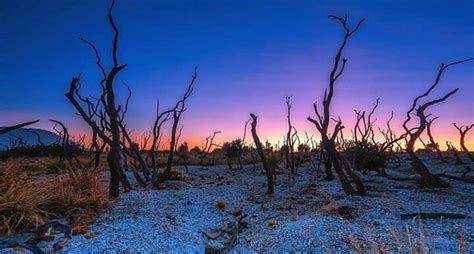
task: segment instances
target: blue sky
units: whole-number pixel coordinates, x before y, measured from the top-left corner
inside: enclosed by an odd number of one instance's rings
[[[171,105],[184,90],[194,66],[198,66],[199,78],[184,121],[184,133],[190,137],[205,136],[210,130],[221,129],[226,137],[240,136],[249,112],[257,113],[269,139],[282,136],[285,125],[284,99],[287,94],[293,96],[295,122],[300,130],[316,131],[305,119],[311,113],[311,103],[322,99],[331,62],[342,35],[340,26],[326,17],[330,14],[341,15],[347,13],[352,21],[365,16],[366,22],[347,47],[346,56],[349,60],[346,73],[337,88],[333,111],[349,125],[353,120],[353,108],[365,109],[370,107],[377,97],[381,98],[380,117],[381,124],[392,108],[400,118],[408,108],[410,101],[430,84],[440,63],[474,56],[474,1],[232,1],[228,0],[218,1],[142,1],[118,0],[114,14],[120,30],[120,62],[129,64],[116,85],[124,99],[122,80],[130,84],[134,92],[127,124],[137,133],[150,129],[157,97],[165,105]],[[64,97],[71,76],[82,73],[84,96],[98,93],[98,74],[91,51],[77,39],[81,35],[97,44],[105,59],[110,56],[111,32],[106,19],[109,1],[61,1],[5,0],[0,2],[0,14],[3,23],[0,27],[0,85],[2,89],[0,96],[0,125],[36,118],[56,118],[65,122],[76,132],[88,131]],[[473,105],[474,63],[469,63],[449,70],[438,90],[439,95],[457,86],[462,90],[450,101],[433,109],[443,119],[437,128],[448,136],[452,132],[450,124],[453,120],[466,124],[474,121]],[[45,120],[40,127],[51,127]]]

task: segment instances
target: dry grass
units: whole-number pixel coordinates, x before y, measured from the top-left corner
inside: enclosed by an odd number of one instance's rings
[[[389,231],[392,237],[391,241],[387,241],[382,239],[374,239],[370,237],[365,237],[361,239],[351,234],[348,239],[354,251],[358,253],[398,253],[421,254],[426,254],[434,252],[429,247],[426,241],[426,238],[422,224],[419,221],[418,227],[412,228],[406,225],[405,229],[400,232],[390,227]],[[457,253],[461,254],[468,253],[466,249],[465,234],[464,226],[461,231]]]
[[[23,172],[30,176],[38,176],[52,174],[61,174],[66,173],[72,171],[71,165],[67,161],[63,160],[62,161],[57,157],[25,157],[23,158],[12,158],[5,160],[0,160],[0,168],[6,168],[4,167],[12,168],[21,172]],[[100,162],[98,171],[108,170],[108,166],[104,155]],[[78,158],[84,165],[88,165],[90,158],[83,156]]]
[[[278,225],[277,221],[272,219],[270,219],[266,221],[267,227],[272,228],[276,228]]]
[[[24,172],[12,167],[6,167],[3,164],[0,168],[0,233],[12,233],[27,227],[33,227],[53,218],[58,218],[62,217],[69,211],[73,209],[77,209],[72,219],[73,224],[82,223],[89,223],[94,216],[101,210],[106,207],[108,200],[107,191],[101,184],[99,176],[91,173],[87,173],[76,175],[64,175],[50,176],[40,180],[35,179]]]

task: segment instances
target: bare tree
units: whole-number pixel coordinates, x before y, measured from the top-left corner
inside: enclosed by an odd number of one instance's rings
[[[321,135],[322,143],[322,148],[324,149],[329,161],[327,161],[326,166],[331,163],[335,170],[341,183],[343,189],[345,193],[351,195],[356,193],[356,192],[351,184],[350,178],[355,184],[357,189],[357,193],[361,195],[365,194],[365,189],[361,180],[344,161],[341,155],[336,149],[334,142],[339,133],[344,127],[341,121],[337,119],[331,136],[329,133],[329,127],[331,118],[330,113],[330,107],[334,94],[334,86],[343,73],[347,60],[347,59],[341,57],[350,37],[358,31],[365,19],[361,19],[353,29],[349,28],[347,22],[347,16],[343,17],[329,16],[331,18],[341,23],[345,32],[343,40],[337,52],[332,69],[329,76],[329,81],[328,90],[325,90],[323,102],[323,115],[320,114],[316,102],[313,106],[317,119],[314,119],[308,116],[308,120],[314,124]],[[326,171],[331,170],[326,167]]]
[[[287,115],[288,130],[287,132],[285,141],[286,149],[285,151],[286,155],[286,169],[290,169],[289,173],[289,177],[290,176],[295,174],[295,162],[294,141],[294,134],[293,132],[294,128],[291,122],[291,110],[292,106],[291,102],[291,98],[292,97],[288,96],[286,97]]]
[[[442,76],[446,69],[454,65],[460,64],[474,59],[467,59],[446,64],[441,64],[437,74],[433,83],[428,89],[428,90],[414,99],[412,105],[406,114],[406,119],[403,124],[403,127],[407,135],[408,139],[406,150],[410,157],[413,168],[416,173],[420,175],[421,179],[421,185],[432,188],[437,187],[446,187],[450,185],[443,181],[438,177],[430,173],[430,171],[420,158],[415,154],[415,144],[426,128],[427,122],[427,118],[432,115],[424,112],[430,107],[446,100],[458,91],[458,89],[452,90],[445,95],[443,97],[420,104],[420,99],[427,97],[438,84]],[[418,123],[416,127],[410,128],[408,125],[412,119],[412,115],[414,112],[418,119]]]
[[[35,120],[35,121],[28,122],[12,126],[4,127],[1,129],[0,130],[0,135],[2,135],[17,129],[25,127],[29,125],[31,125],[35,123],[39,122],[39,120]]]
[[[69,90],[65,95],[82,118],[93,130],[110,148],[107,156],[107,160],[111,175],[109,194],[113,199],[119,197],[119,186],[122,179],[126,179],[126,175],[124,174],[121,156],[121,150],[122,134],[120,126],[120,117],[121,107],[117,104],[114,86],[114,82],[117,76],[127,65],[119,63],[118,56],[118,43],[119,31],[112,16],[115,0],[112,0],[108,13],[108,21],[113,31],[112,52],[112,61],[113,65],[108,72],[101,62],[101,58],[98,49],[90,42],[82,38],[80,39],[89,46],[93,50],[96,60],[96,64],[100,71],[102,78],[100,85],[102,89],[102,93],[95,104],[91,98],[84,98],[79,94],[80,76],[73,77],[70,84]],[[125,191],[129,190],[129,186],[123,185]]]
[[[77,155],[74,151],[71,151],[72,146],[70,142],[70,136],[67,127],[61,122],[57,120],[50,119],[49,121],[50,121],[60,126],[61,129],[57,129],[55,125],[53,128],[61,138],[61,146],[63,150],[63,154],[64,158],[68,161],[73,171],[75,171],[76,167],[76,166],[80,168],[78,169],[84,170],[85,168],[81,161],[79,159]]]
[[[257,134],[256,128],[257,124],[257,116],[251,113],[250,115],[251,119],[252,117],[251,130],[255,145],[262,163],[265,171],[266,172],[267,182],[267,190],[266,194],[273,194],[274,192],[273,172],[265,155],[262,144]]]
[[[372,119],[374,114],[376,110],[379,105],[379,98],[377,98],[375,103],[369,114],[366,115],[366,111],[361,111],[353,110],[356,114],[356,121],[354,126],[353,133],[354,141],[358,142],[359,140],[359,134],[361,138],[360,141],[364,143],[371,141],[375,143],[374,137],[375,135],[373,128],[376,119]]]
[[[199,158],[199,163],[202,167],[204,165],[204,161],[207,156],[213,147],[217,146],[214,142],[215,136],[221,133],[221,131],[215,130],[214,132],[207,137],[206,136],[205,141],[200,149]]]
[[[249,120],[245,121],[244,128],[243,136],[241,140],[241,145],[237,148],[239,148],[238,155],[238,157],[239,169],[243,169],[242,156],[244,152],[245,142],[247,130],[248,123],[252,120],[251,119],[247,119]]]
[[[432,149],[432,150],[436,151],[437,155],[437,159],[445,163],[447,162],[446,158],[443,156],[438,144],[435,140],[432,133],[432,123],[439,117],[435,117],[427,121],[426,126],[428,138],[429,138],[429,143],[426,145],[428,149]]]
[[[474,161],[474,158],[472,154],[470,153],[465,145],[465,137],[468,132],[474,127],[474,123],[469,126],[465,125],[467,126],[461,125],[463,126],[459,126],[455,123],[453,123],[453,126],[459,131],[460,137],[460,146],[462,150],[471,161]]]
[[[452,152],[455,158],[455,164],[457,165],[461,165],[465,164],[464,162],[459,155],[457,149],[453,146],[451,142],[447,141],[446,140],[447,152]]]
[[[160,174],[155,182],[155,185],[163,182],[169,179],[173,165],[174,155],[177,143],[177,130],[179,123],[180,118],[182,114],[186,109],[186,104],[187,100],[191,95],[193,91],[193,86],[197,77],[197,68],[195,68],[193,73],[192,78],[188,86],[186,91],[183,96],[176,104],[172,111],[173,118],[173,122],[170,141],[169,152],[167,161],[167,165],[163,173]]]

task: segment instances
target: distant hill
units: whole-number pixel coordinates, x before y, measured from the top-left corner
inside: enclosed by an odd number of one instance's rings
[[[28,128],[22,128],[6,133],[8,134],[0,135],[0,150],[4,150],[6,145],[7,146],[11,145],[11,140],[17,139],[14,137],[21,137],[26,144],[31,145],[36,145],[40,144],[38,140],[38,134],[42,143],[48,145],[53,143],[57,141],[59,137],[58,135],[50,131],[42,129]],[[4,127],[0,127],[1,130]]]

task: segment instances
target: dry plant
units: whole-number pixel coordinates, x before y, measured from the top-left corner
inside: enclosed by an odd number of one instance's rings
[[[76,210],[72,219],[74,224],[79,223],[90,223],[100,210],[106,207],[108,202],[107,191],[102,184],[98,175],[91,172],[74,175],[64,175],[56,176],[41,180],[34,180],[25,173],[11,167],[2,167],[0,171],[0,233],[12,233],[25,228],[36,226],[54,218],[61,218],[70,211]]]

